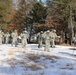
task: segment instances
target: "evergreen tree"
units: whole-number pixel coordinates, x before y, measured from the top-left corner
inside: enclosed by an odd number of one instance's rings
[[[44,24],[46,21],[47,13],[47,9],[42,3],[38,2],[36,2],[33,6],[32,10],[30,12],[27,16],[26,21],[27,28],[31,29],[30,30],[30,36],[29,40],[30,40],[32,32],[35,33],[40,31],[42,31],[40,30],[45,28],[40,28],[40,29],[36,26],[39,24]]]
[[[38,31],[41,31],[41,28],[40,30],[38,28],[37,30],[37,25],[40,24],[45,24],[46,22],[47,13],[47,9],[42,3],[38,2],[34,4],[32,9],[29,14],[28,16],[27,14],[26,23],[28,27],[30,24],[31,29],[32,27],[34,31],[35,29],[36,33]]]
[[[47,8],[42,4],[38,2],[35,4],[34,5],[32,11],[31,10],[30,15],[32,18],[33,23],[45,23],[45,21],[47,14]]]

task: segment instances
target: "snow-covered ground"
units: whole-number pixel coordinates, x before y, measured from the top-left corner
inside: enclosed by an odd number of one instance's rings
[[[76,55],[75,57],[76,53],[76,47],[62,46],[57,46],[54,48],[50,48],[50,52],[48,52],[44,51],[44,46],[43,48],[39,48],[38,49],[37,44],[29,44],[28,43],[27,48],[22,48],[20,44],[18,47],[13,47],[10,45],[2,44],[4,45],[0,45],[0,75],[76,75]]]

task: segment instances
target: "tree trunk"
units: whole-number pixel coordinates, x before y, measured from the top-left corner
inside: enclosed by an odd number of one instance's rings
[[[73,31],[74,28],[72,16],[72,8],[70,4],[69,9],[69,16],[68,27],[70,35],[69,37],[69,41],[72,46],[72,42],[74,35],[74,29]]]

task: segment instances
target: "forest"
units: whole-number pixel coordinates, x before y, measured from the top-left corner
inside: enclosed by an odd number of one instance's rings
[[[44,3],[42,0],[36,1],[38,0],[17,0],[15,3],[14,0],[0,0],[0,29],[4,30],[2,31],[6,33],[6,32],[10,32],[10,33],[14,30],[16,29],[17,30],[19,34],[26,28],[28,32],[29,30],[30,34],[30,35],[35,34],[41,31],[44,31],[54,29],[57,31],[57,35],[63,36],[62,35],[65,34],[64,36],[67,37],[67,35],[70,39],[70,45],[73,38],[74,37],[76,36],[76,0],[46,0]]]

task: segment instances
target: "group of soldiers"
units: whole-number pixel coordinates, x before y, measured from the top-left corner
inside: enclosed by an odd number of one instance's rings
[[[17,30],[15,30],[10,34],[9,32],[5,33],[1,31],[3,30],[0,30],[0,44],[4,43],[7,44],[11,43],[11,45],[16,47],[18,44],[18,40],[21,40],[22,47],[26,47],[27,43],[27,37],[28,39],[27,32],[28,31],[23,31],[18,37],[18,33]]]
[[[19,42],[19,39],[21,44],[22,44],[22,47],[26,47],[27,43],[28,35],[28,33],[25,29],[19,36],[17,30],[12,31],[12,33],[7,32],[7,33],[2,32],[2,30],[0,30],[0,44],[4,43],[7,44],[11,43],[12,46],[17,46]],[[60,36],[57,36],[56,32],[57,31],[53,29],[51,30],[52,31],[48,30],[44,32],[42,31],[38,33],[37,33],[35,37],[37,38],[38,46],[38,48],[42,48],[44,45],[44,50],[46,51],[50,51],[50,47],[53,47],[54,49],[55,45],[55,40],[56,38],[60,38]],[[74,41],[75,41],[76,44],[76,36]]]
[[[45,46],[44,50],[46,51],[50,51],[50,46],[53,47],[55,47],[55,38],[60,38],[60,36],[57,36],[56,32],[57,31],[53,29],[53,30],[50,31],[48,30],[44,32],[42,30],[40,33],[39,32],[37,37],[38,39],[38,47],[41,48],[42,48],[43,44],[44,41]]]
[[[9,42],[10,42],[12,46],[17,46],[19,42],[20,39],[22,46],[22,47],[26,47],[27,43],[28,36],[28,32],[26,31],[27,30],[23,31],[19,36],[17,30],[15,30],[10,34],[9,32],[5,33],[1,31],[3,30],[0,30],[0,44],[5,43],[5,44],[9,44]],[[38,48],[42,48],[43,46],[43,41],[45,45],[45,46],[44,50],[47,51],[51,50],[50,49],[50,45],[51,47],[55,47],[55,39],[56,37],[61,38],[57,36],[56,31],[57,30],[52,30],[50,31],[48,30],[44,32],[42,31],[36,34],[37,35],[38,47]],[[50,43],[50,41],[51,41],[51,42]]]

